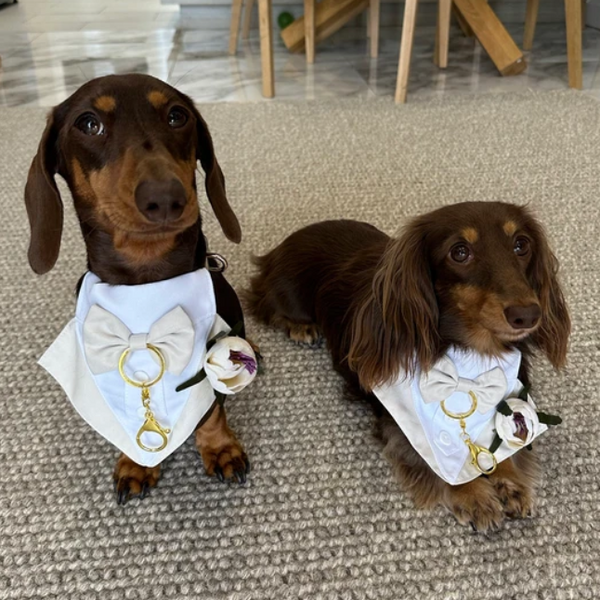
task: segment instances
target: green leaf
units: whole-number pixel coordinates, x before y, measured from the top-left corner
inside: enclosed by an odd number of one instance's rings
[[[212,338],[207,342],[207,350],[208,350],[213,346],[214,346],[217,341],[223,338],[228,336],[229,335],[225,331],[221,331]]]
[[[503,400],[497,405],[496,410],[505,416],[509,416],[513,414],[512,410],[506,402],[507,401]]]
[[[547,425],[552,426],[558,425],[562,423],[562,418],[556,415],[552,415],[542,412],[537,412],[538,418],[540,422]]]
[[[230,336],[239,336],[243,329],[244,325],[242,321],[239,321],[239,322],[235,324],[227,335]]]
[[[179,392],[184,390],[203,381],[206,377],[206,373],[203,368],[195,375],[191,378],[176,387],[176,391]]]
[[[493,440],[491,446],[490,444],[489,450],[491,453],[495,453],[497,449],[498,449],[502,442],[502,438],[499,436],[497,432],[496,432]]]
[[[528,401],[528,396],[531,389],[531,385],[525,385],[521,390],[518,395],[518,398],[526,402]]]

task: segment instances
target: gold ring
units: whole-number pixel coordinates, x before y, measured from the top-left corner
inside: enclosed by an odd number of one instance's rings
[[[460,420],[466,419],[474,413],[477,407],[477,399],[475,395],[472,391],[468,392],[472,402],[470,409],[468,411],[461,413],[453,413],[447,410],[445,406],[445,400],[442,400],[440,405],[443,412],[449,417],[453,419]]]
[[[141,382],[131,379],[125,372],[124,368],[126,360],[130,352],[129,348],[124,350],[120,357],[118,367],[120,375],[126,383],[138,388],[148,388],[154,385],[163,378],[166,368],[166,364],[165,359],[161,351],[155,346],[149,343],[146,344],[147,349],[154,353],[158,357],[160,365],[160,372],[154,379],[148,382]]]

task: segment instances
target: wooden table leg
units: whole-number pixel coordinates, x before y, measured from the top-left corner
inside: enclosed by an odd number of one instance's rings
[[[305,33],[305,37],[306,59],[308,64],[313,64],[315,57],[315,6],[316,0],[304,0],[304,13]]]
[[[406,103],[407,88],[410,69],[410,65],[417,14],[418,0],[406,0],[404,11],[403,23],[400,50],[398,72],[395,100],[396,103]]]
[[[242,9],[243,4],[243,0],[233,0],[232,5],[231,20],[230,27],[229,50],[229,55],[235,55],[237,51],[237,45],[239,33]]]
[[[436,33],[436,43],[435,62],[439,68],[447,68],[448,62],[448,54],[452,0],[439,0],[438,5],[438,21]]]
[[[244,9],[244,17],[242,29],[242,35],[243,39],[248,39],[251,27],[252,17],[252,13],[255,2],[255,0],[247,0],[246,5]]]
[[[259,8],[259,23],[260,35],[261,57],[262,79],[262,92],[264,97],[269,98],[274,97],[274,76],[273,53],[272,9],[271,0],[258,0]]]
[[[486,51],[492,61],[503,76],[514,75],[522,72],[527,65],[522,53],[492,9],[485,0],[454,0],[462,15],[472,29],[475,35]]]
[[[540,0],[527,0],[526,11],[525,25],[523,43],[523,50],[531,50],[533,42],[536,24],[537,22]]]
[[[568,70],[569,86],[576,89],[582,89],[583,85],[582,78],[582,9],[580,0],[565,0],[565,8],[567,39]]]
[[[380,18],[380,0],[370,0],[370,7],[368,12],[369,18],[368,28],[370,40],[370,54],[371,58],[378,58],[379,40]]]

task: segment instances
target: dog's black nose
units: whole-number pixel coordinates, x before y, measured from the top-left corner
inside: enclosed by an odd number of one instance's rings
[[[528,329],[534,327],[538,322],[541,316],[541,310],[539,304],[532,304],[528,306],[509,306],[504,311],[505,316],[509,324],[515,329]]]
[[[187,201],[185,190],[181,182],[174,178],[168,181],[146,180],[139,183],[135,191],[135,202],[140,212],[149,220],[153,222],[167,223],[177,220],[182,214]]]

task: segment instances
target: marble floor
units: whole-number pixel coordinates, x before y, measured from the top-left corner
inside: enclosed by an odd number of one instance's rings
[[[22,0],[17,4],[0,6],[0,106],[51,106],[61,101],[87,80],[100,75],[131,72],[147,73],[168,81],[200,102],[227,101],[262,101],[260,82],[260,51],[257,31],[253,30],[249,40],[242,41],[236,57],[228,56],[227,13],[220,19],[191,19],[180,14],[176,6],[164,6],[157,0]],[[456,94],[559,89],[567,89],[567,67],[564,29],[557,25],[539,25],[533,50],[527,54],[528,70],[516,77],[501,78],[479,44],[463,36],[457,28],[452,29],[448,69],[440,70],[432,64],[434,27],[425,25],[417,28],[409,88],[409,102],[435,95],[445,97]],[[277,100],[306,100],[349,97],[368,99],[383,96],[392,98],[396,79],[400,29],[382,26],[380,57],[374,61],[367,56],[367,42],[364,28],[346,27],[318,47],[316,64],[307,67],[303,55],[291,55],[276,35],[275,62]],[[584,33],[584,92],[600,99],[600,31],[588,28]],[[522,24],[508,25],[509,30],[519,44],[522,37]]]

